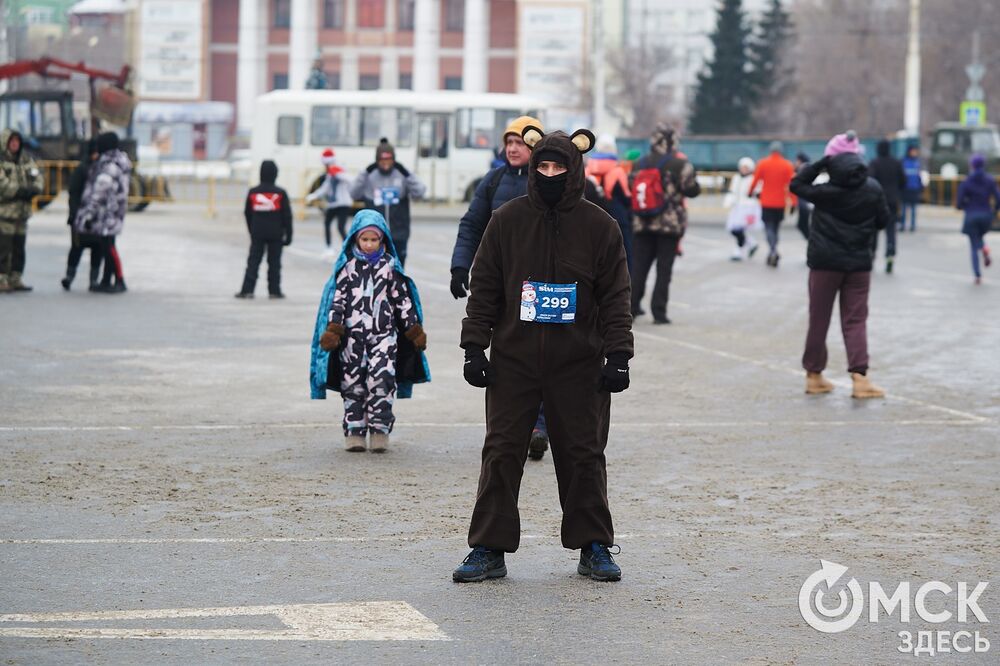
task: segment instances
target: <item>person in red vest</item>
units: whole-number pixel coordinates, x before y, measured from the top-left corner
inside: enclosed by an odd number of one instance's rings
[[[770,146],[770,155],[758,162],[750,188],[751,195],[755,194],[758,183],[762,185],[759,195],[766,235],[769,246],[769,255],[766,263],[772,267],[777,267],[780,256],[777,251],[779,236],[779,227],[784,218],[786,209],[790,201],[793,214],[797,205],[797,199],[789,190],[790,183],[795,174],[795,169],[791,162],[782,156],[783,144],[779,141],[773,141]]]

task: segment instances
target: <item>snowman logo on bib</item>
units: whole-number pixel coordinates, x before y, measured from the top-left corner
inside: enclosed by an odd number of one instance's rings
[[[536,313],[537,293],[534,285],[529,282],[525,281],[522,286],[522,290],[520,306],[520,321],[535,321],[536,317]]]

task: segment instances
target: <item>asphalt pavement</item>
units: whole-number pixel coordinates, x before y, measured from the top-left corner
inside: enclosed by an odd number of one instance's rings
[[[465,302],[454,301],[446,286],[458,208],[422,208],[413,226],[409,267],[424,300],[433,382],[397,404],[397,426],[388,455],[343,452],[340,399],[308,400],[309,345],[320,292],[329,272],[318,213],[310,211],[284,256],[284,301],[267,300],[263,270],[255,301],[236,300],[249,241],[239,211],[223,210],[212,220],[197,208],[156,204],[128,217],[119,244],[130,291],[120,295],[89,294],[80,276],[68,294],[59,287],[69,241],[62,200],[30,221],[26,278],[35,292],[0,296],[0,658],[4,664],[427,663],[883,663],[912,661],[898,632],[976,630],[992,644],[988,652],[941,651],[936,660],[996,663],[1000,640],[1000,436],[1000,272],[974,287],[958,216],[949,210],[924,209],[918,232],[901,234],[895,274],[874,274],[869,329],[873,380],[889,392],[886,400],[852,401],[836,318],[829,337],[832,395],[806,397],[800,361],[807,320],[805,244],[789,221],[783,228],[781,268],[729,260],[731,244],[712,200],[693,203],[693,220],[673,282],[669,327],[636,320],[632,388],[614,398],[607,474],[623,581],[603,584],[576,575],[576,555],[558,543],[559,507],[551,459],[527,463],[521,492],[522,544],[507,560],[508,578],[474,585],[452,584],[451,571],[467,553],[465,538],[477,484],[484,415],[483,392],[463,383],[458,335]],[[992,624],[954,616],[937,625],[912,612],[869,622],[870,582],[890,592],[904,580],[915,590],[928,581],[943,581],[953,590],[929,595],[928,609],[956,611],[958,583],[990,582],[977,602]],[[806,622],[798,604],[825,560],[848,568],[830,589],[860,604],[850,579],[865,591],[860,618],[841,633],[821,633]]]

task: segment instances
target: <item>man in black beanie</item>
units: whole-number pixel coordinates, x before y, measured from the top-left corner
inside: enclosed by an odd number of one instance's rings
[[[418,178],[395,160],[395,149],[384,136],[377,145],[375,161],[359,174],[352,186],[350,192],[353,199],[364,203],[365,207],[379,211],[387,220],[400,262],[405,263],[410,232],[410,198],[420,199],[426,194],[426,187]]]

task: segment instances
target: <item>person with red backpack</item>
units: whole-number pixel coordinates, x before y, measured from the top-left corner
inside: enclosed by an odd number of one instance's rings
[[[616,141],[612,135],[601,135],[597,141],[597,150],[587,163],[585,173],[587,177],[593,179],[600,187],[603,198],[602,205],[617,222],[622,233],[630,275],[633,267],[632,250],[632,236],[630,208],[631,204],[631,191],[628,181],[628,174],[618,159]]]
[[[650,153],[639,160],[633,169],[633,181],[631,187],[631,210],[633,214],[633,235],[634,271],[632,275],[632,316],[636,317],[646,313],[641,309],[648,273],[656,260],[656,279],[651,301],[651,313],[656,324],[668,324],[667,307],[674,259],[679,254],[678,247],[687,225],[686,197],[695,197],[701,194],[694,167],[677,148],[678,134],[672,126],[660,123],[652,133]]]

